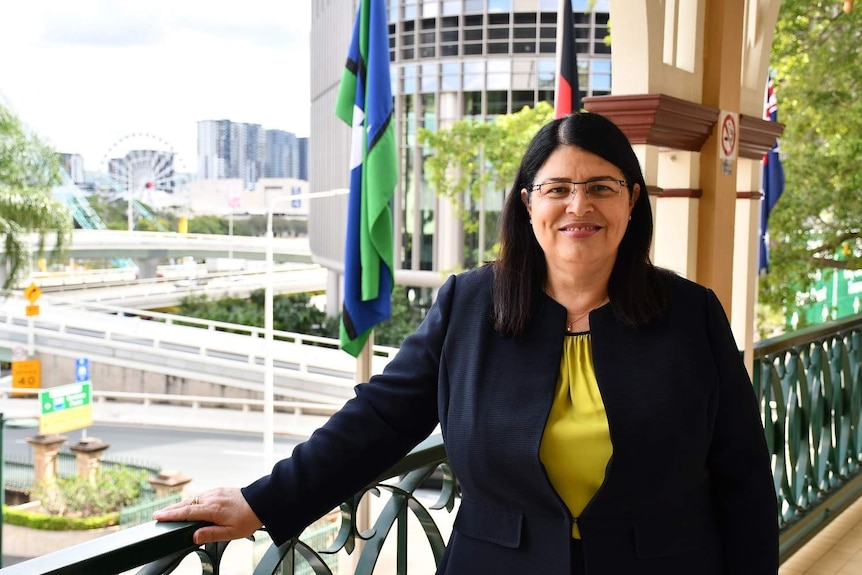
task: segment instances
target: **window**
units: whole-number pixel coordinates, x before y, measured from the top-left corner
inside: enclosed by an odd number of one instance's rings
[[[485,0],[464,0],[464,9],[465,13],[474,12],[485,12]]]
[[[546,89],[553,90],[555,86],[556,64],[555,60],[547,59],[540,59],[537,66],[538,70],[538,85],[540,89]]]
[[[421,92],[435,92],[438,87],[438,68],[436,64],[423,64],[421,67]]]
[[[485,66],[483,61],[468,61],[464,63],[463,86],[465,90],[482,90],[485,86],[484,78]]]
[[[501,90],[508,90],[510,87],[512,69],[511,71],[512,62],[509,60],[489,60],[487,63],[487,75],[486,88],[490,90],[496,89]]]
[[[442,13],[445,15],[460,14],[461,10],[461,0],[447,0],[443,2]],[[393,0],[393,4],[395,3]]]
[[[472,117],[481,116],[482,112],[482,104],[481,102],[482,92],[463,92],[464,112],[464,117]]]
[[[487,116],[493,116],[505,114],[508,112],[507,99],[507,91],[486,91],[487,103]]]
[[[525,106],[533,107],[535,104],[533,91],[512,91],[512,112],[518,112]]]
[[[402,93],[406,94],[410,94],[414,92],[416,87],[416,79],[417,71],[415,65],[408,66],[404,66],[403,70],[404,72]]]
[[[460,89],[461,73],[460,69],[461,67],[459,63],[445,63],[441,65],[442,79],[442,85],[441,87],[443,91],[456,91]]]
[[[436,110],[435,103],[435,94],[422,94],[423,118],[423,127],[432,130],[436,130],[437,128]]]

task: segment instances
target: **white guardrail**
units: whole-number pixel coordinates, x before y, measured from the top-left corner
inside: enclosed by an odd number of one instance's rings
[[[44,295],[38,300],[40,315],[27,317],[25,311],[27,300],[14,294],[0,304],[0,345],[11,349],[22,347],[31,355],[41,353],[71,358],[88,357],[92,363],[126,368],[212,383],[232,388],[262,392],[264,375],[264,337],[262,328],[202,320],[175,315],[114,306],[77,302]],[[277,398],[310,404],[340,405],[353,395],[356,360],[338,348],[338,340],[279,331],[274,333],[274,391]],[[371,373],[379,373],[398,349],[375,345]],[[94,381],[94,396],[98,387],[98,381]]]

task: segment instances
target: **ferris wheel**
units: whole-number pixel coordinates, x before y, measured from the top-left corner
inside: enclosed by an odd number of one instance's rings
[[[162,138],[148,133],[134,133],[117,140],[107,151],[103,157],[103,171],[109,179],[111,189],[128,199],[135,199],[149,204],[156,192],[174,193],[181,185],[183,168],[179,161],[172,145]]]

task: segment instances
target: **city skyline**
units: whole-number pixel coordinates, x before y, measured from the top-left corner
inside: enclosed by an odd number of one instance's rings
[[[208,3],[204,12],[196,5],[156,0],[145,5],[101,0],[84,0],[72,4],[53,0],[37,3],[15,1],[3,8],[0,32],[0,102],[10,106],[23,123],[59,152],[82,155],[87,171],[104,170],[109,152],[125,138],[136,133],[149,133],[170,144],[178,159],[177,171],[195,173],[197,161],[197,122],[212,119],[227,119],[307,136],[309,132],[309,40],[311,1],[303,0],[277,5],[261,0],[250,0],[239,5],[227,1]]]

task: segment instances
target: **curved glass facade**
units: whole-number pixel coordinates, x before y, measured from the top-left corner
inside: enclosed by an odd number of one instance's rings
[[[454,269],[474,264],[481,258],[475,252],[478,241],[474,234],[464,235],[455,211],[445,215],[433,191],[429,189],[422,170],[422,151],[415,146],[418,128],[439,129],[463,118],[485,120],[545,101],[553,104],[558,0],[389,0],[389,33],[392,85],[399,128],[401,208],[399,225],[402,241],[401,266],[415,269]],[[611,73],[610,47],[607,42],[609,9],[608,2],[598,1],[590,11],[587,0],[573,0],[573,16],[582,96],[609,94]],[[496,222],[503,190],[486,199],[488,230],[485,244],[490,247],[496,240]],[[452,246],[467,247],[462,253],[454,253]]]

